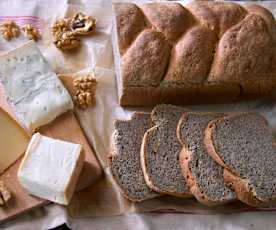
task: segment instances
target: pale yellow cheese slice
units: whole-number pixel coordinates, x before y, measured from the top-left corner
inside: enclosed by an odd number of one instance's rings
[[[0,107],[0,173],[1,173],[6,169],[13,163],[24,153],[27,148],[30,138],[25,131],[11,116]]]

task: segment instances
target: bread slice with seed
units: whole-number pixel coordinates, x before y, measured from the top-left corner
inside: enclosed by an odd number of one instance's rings
[[[119,186],[124,196],[128,199],[135,202],[139,202],[144,200],[153,198],[159,195],[151,190],[146,184],[140,164],[140,149],[143,137],[145,132],[153,125],[150,114],[136,112],[132,116],[130,120],[116,120],[114,124],[115,130],[113,137],[113,145],[114,153],[109,156],[109,165],[113,176],[116,182]]]
[[[191,196],[189,189],[183,176],[181,170],[178,157],[182,147],[176,136],[176,131],[178,122],[185,109],[176,106],[168,105],[158,105],[153,110],[151,115],[155,125],[145,133],[141,148],[141,163],[147,185],[153,190],[160,193],[183,197],[187,197]]]
[[[205,129],[210,121],[223,116],[223,114],[215,113],[199,113],[189,112],[184,114],[183,114],[178,124],[177,135],[183,146],[180,156],[180,164],[184,178],[185,177],[191,192],[199,202],[209,206],[219,205],[236,200],[236,195],[231,189],[227,187],[223,177],[223,167],[216,163],[207,153],[203,142]]]
[[[242,201],[251,206],[270,206],[275,202],[276,194],[276,147],[272,133],[265,118],[257,113],[240,113],[235,115],[231,115],[211,121],[206,128],[204,142],[209,155],[219,164],[224,167],[224,178],[227,184],[234,189],[238,198]]]

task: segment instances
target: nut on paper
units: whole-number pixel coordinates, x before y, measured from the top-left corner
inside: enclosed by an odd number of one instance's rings
[[[22,28],[25,36],[26,37],[30,40],[32,40],[36,41],[40,39],[41,38],[41,34],[40,36],[39,32],[36,28],[29,24],[25,24]]]
[[[87,76],[74,79],[73,84],[73,85],[75,92],[74,98],[76,104],[79,108],[84,109],[93,105],[94,105],[96,100],[95,97],[97,83],[96,79],[91,76],[92,75],[87,75]]]
[[[64,50],[69,50],[74,49],[80,46],[80,41],[73,32],[69,31],[61,31],[56,33],[55,32],[54,39],[54,44],[55,44],[57,48]]]
[[[13,21],[7,21],[5,22],[0,25],[0,32],[4,39],[8,40],[8,41],[12,39],[13,38],[17,38],[20,34],[20,29],[18,25]]]
[[[90,34],[95,31],[96,25],[96,19],[91,16],[84,15],[83,13],[78,13],[72,18],[74,19],[59,19],[55,21],[51,28],[54,39],[54,43],[56,47],[62,50],[68,50],[76,48],[81,45],[79,36],[84,35],[86,35]]]

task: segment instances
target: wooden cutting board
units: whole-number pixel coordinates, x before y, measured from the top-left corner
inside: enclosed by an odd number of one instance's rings
[[[86,155],[85,162],[84,166],[79,179],[76,190],[82,189],[90,185],[98,179],[102,174],[102,170],[100,165],[93,151],[89,145],[87,140],[75,116],[72,112],[67,112],[59,117],[51,123],[39,129],[39,132],[44,135],[55,138],[80,144],[83,146]],[[48,204],[49,202],[35,197],[27,194],[25,190],[21,187],[18,181],[16,176],[18,168],[20,164],[21,159],[19,159],[0,176],[0,180],[3,180],[8,187],[12,191],[13,199],[4,207],[0,207],[0,224],[23,213],[32,209],[38,207]],[[7,102],[4,95],[2,87],[0,87],[0,106],[9,113],[12,117],[16,119],[13,112]]]

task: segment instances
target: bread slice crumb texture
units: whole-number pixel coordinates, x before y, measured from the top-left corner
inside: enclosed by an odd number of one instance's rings
[[[142,141],[144,134],[152,125],[151,118],[150,114],[142,113],[134,113],[130,120],[116,120],[114,124],[115,128],[115,131],[113,135],[113,143],[114,153],[110,157],[110,166],[111,172],[115,180],[116,181],[125,197],[132,201],[136,202],[145,200],[153,198],[159,195],[151,190],[146,184],[141,167],[140,162],[140,149]]]
[[[144,137],[141,150],[141,162],[146,181],[149,187],[160,193],[183,197],[189,197],[191,194],[181,171],[179,160],[179,154],[182,147],[176,135],[176,130],[179,119],[185,110],[184,108],[170,105],[159,105],[154,108],[152,112],[152,119],[155,123],[157,125],[147,131]]]
[[[257,113],[239,113],[241,114],[232,115],[210,122],[205,132],[205,142],[209,154],[220,164],[226,168],[230,172],[232,176],[227,178],[229,184],[235,188],[238,198],[242,201],[252,206],[263,206],[270,205],[272,201],[275,201],[276,195],[276,147],[272,133],[265,118]],[[230,180],[235,177],[237,178],[232,181]],[[259,202],[255,202],[257,198]],[[246,192],[250,195],[245,195]]]
[[[223,178],[223,167],[218,164],[208,155],[203,142],[205,129],[210,121],[223,116],[223,114],[213,113],[196,113],[190,112],[184,114],[180,119],[177,131],[178,137],[183,146],[183,148],[180,154],[180,159],[183,175],[191,189],[191,191],[198,201],[206,205],[212,206],[226,203],[236,199],[235,193],[229,188],[227,186]]]

